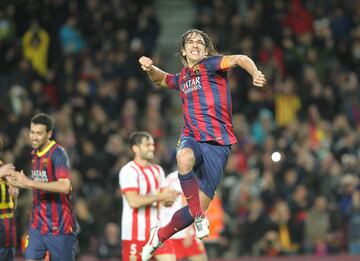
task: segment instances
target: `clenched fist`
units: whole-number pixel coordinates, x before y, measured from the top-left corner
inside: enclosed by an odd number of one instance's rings
[[[153,60],[151,58],[144,56],[142,56],[139,60],[139,62],[141,66],[141,68],[145,71],[150,71],[153,65]]]
[[[264,75],[261,71],[257,70],[256,72],[255,70],[255,74],[254,72],[252,76],[253,78],[253,85],[260,87],[262,87],[266,84],[266,80]]]

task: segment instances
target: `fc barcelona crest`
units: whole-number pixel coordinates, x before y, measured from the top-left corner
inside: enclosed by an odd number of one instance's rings
[[[43,161],[43,169],[46,169],[48,164],[48,158],[45,158]]]
[[[200,70],[199,65],[195,65],[193,70],[195,75],[200,75]]]

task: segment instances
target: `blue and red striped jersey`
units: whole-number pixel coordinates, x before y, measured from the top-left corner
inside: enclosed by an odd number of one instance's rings
[[[192,67],[184,67],[179,74],[168,74],[166,77],[166,83],[171,89],[175,89],[179,91],[183,109],[184,125],[182,131],[182,136],[192,136],[198,141],[213,141],[222,145],[227,145],[237,143],[233,130],[232,121],[232,107],[230,89],[228,85],[227,72],[230,69],[227,56],[213,56],[204,59]]]
[[[69,234],[76,230],[76,222],[71,202],[70,194],[49,192],[41,190],[33,189],[33,205],[30,223],[32,228],[40,230],[42,234],[51,233],[55,235],[62,234]],[[66,178],[70,179],[70,166],[68,156],[64,149],[53,141],[45,148],[41,151],[34,150],[32,154],[32,179],[39,182],[52,182],[62,178]]]
[[[16,247],[16,232],[15,219],[14,210],[15,206],[14,199],[9,195],[8,186],[4,180],[0,179],[0,248],[7,247]],[[0,164],[1,167],[1,161]]]

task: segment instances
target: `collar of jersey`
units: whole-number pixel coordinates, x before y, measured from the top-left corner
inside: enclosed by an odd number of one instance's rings
[[[194,64],[190,67],[191,66],[186,66],[187,69],[193,69],[194,67],[195,66],[199,64],[205,60],[205,59],[209,57],[207,56],[206,55],[203,59]]]
[[[38,153],[36,153],[38,157],[41,157],[47,153],[56,143],[53,139],[43,150],[39,151],[36,152]]]

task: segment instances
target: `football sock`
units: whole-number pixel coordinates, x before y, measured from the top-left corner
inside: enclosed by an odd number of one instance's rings
[[[172,236],[172,235],[185,228],[192,224],[194,220],[190,213],[189,208],[190,207],[186,206],[174,213],[169,223],[163,227],[160,228],[158,232],[158,237],[160,242],[163,242]]]
[[[191,215],[194,217],[199,216],[204,216],[204,214],[200,204],[199,187],[198,183],[197,178],[194,171],[193,170],[188,173],[184,175],[179,174],[178,177],[179,178],[182,190],[189,207]]]

